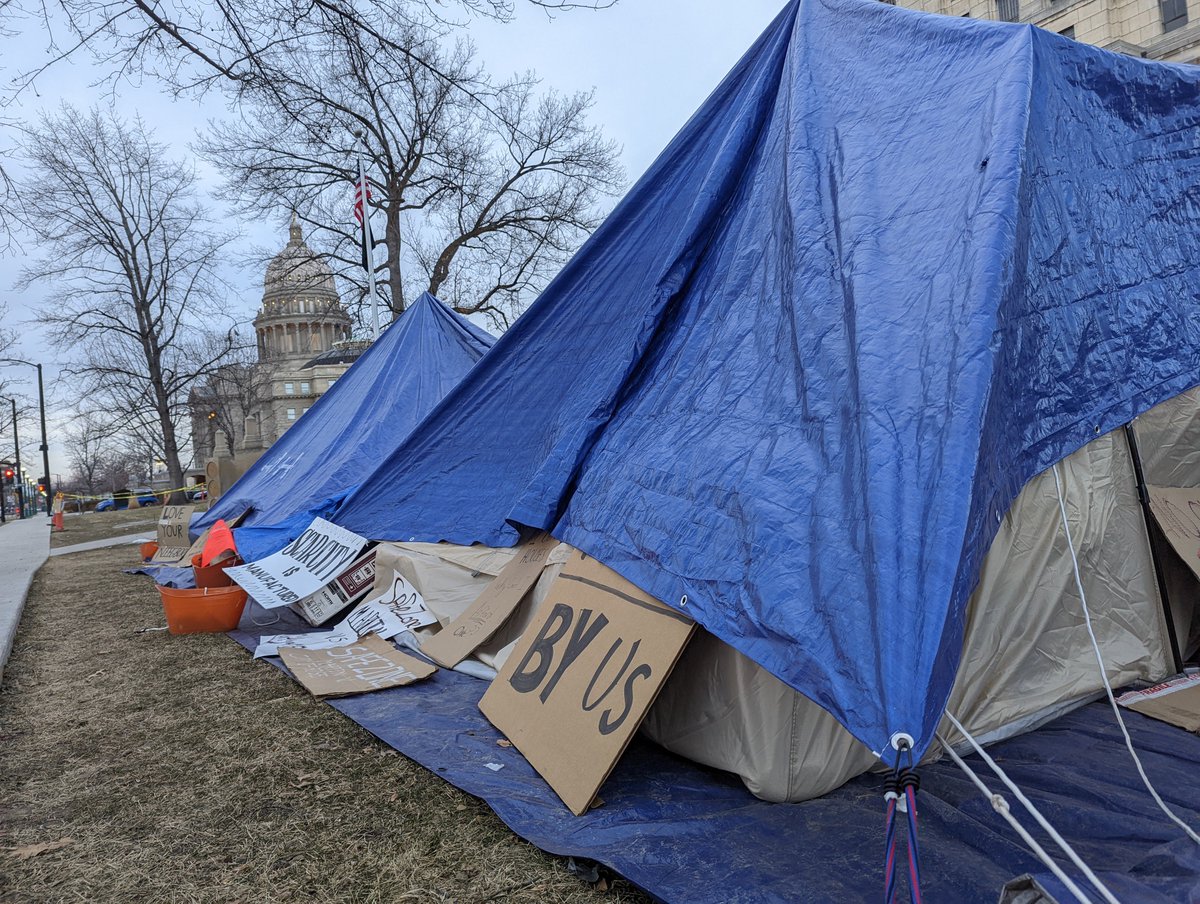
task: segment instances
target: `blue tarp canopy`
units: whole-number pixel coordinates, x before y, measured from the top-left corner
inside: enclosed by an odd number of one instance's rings
[[[293,523],[301,530],[315,517],[328,515],[346,492],[361,481],[396,449],[412,430],[492,345],[495,338],[425,293],[411,305],[317,402],[262,455],[258,460],[191,528],[201,531],[220,518],[231,520],[250,507],[251,511],[238,535],[239,550],[248,559],[272,552],[286,544]]]
[[[1200,380],[1200,69],[1128,59],[1032,27],[922,14],[870,0],[798,0],[789,4],[596,233],[489,355],[344,503],[334,520],[369,538],[514,544],[521,526],[544,529],[591,554],[668,604],[682,599],[698,622],[828,710],[872,751],[885,752],[892,732],[909,732],[923,752],[943,711],[962,649],[965,607],[1000,519],[1025,482],[1089,441]]]

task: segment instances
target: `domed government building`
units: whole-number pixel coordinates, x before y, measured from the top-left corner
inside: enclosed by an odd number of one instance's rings
[[[305,243],[300,225],[293,215],[288,244],[267,264],[261,305],[253,322],[257,343],[257,361],[253,366],[231,365],[221,369],[208,383],[193,390],[189,398],[195,466],[202,470],[210,459],[232,460],[219,469],[229,483],[305,413],[369,346],[368,342],[351,340],[351,318],[341,304],[330,266]]]

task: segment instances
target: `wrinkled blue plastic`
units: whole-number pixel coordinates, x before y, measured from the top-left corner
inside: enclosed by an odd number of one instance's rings
[[[868,0],[798,0],[786,8],[592,238],[475,370],[344,504],[335,520],[368,537],[513,544],[519,524],[548,530],[606,563],[661,600],[686,607],[705,627],[826,708],[872,750],[884,751],[893,732],[908,731],[926,749],[958,668],[966,603],[998,522],[1025,482],[1093,438],[1200,381],[1200,69],[1141,61],[1098,49],[1028,26],[928,15]]]
[[[576,818],[515,748],[497,746],[501,736],[477,708],[487,683],[442,669],[426,680],[410,686],[325,701],[388,744],[465,791],[484,799],[513,830],[547,852],[601,860],[663,901],[696,904],[787,902],[868,902],[882,900],[883,848],[883,780],[868,773],[823,797],[797,804],[776,805],[753,798],[737,777],[692,763],[636,738],[599,791],[604,804]],[[1105,701],[1084,707],[1030,733],[995,745],[990,752],[1122,902],[1194,904],[1200,897],[1200,850],[1160,812],[1134,771],[1110,708]],[[919,818],[924,900],[957,904],[996,904],[1002,884],[1020,873],[1046,871],[956,765],[946,758],[920,767]],[[1179,816],[1196,826],[1200,820],[1200,798],[1195,793],[1200,737],[1129,711],[1127,724],[1150,777]],[[251,602],[234,637],[252,651],[261,634],[312,630],[288,610],[265,611]],[[1085,882],[1053,844],[1046,843],[1068,873]],[[972,756],[972,768],[985,775],[988,767]],[[902,884],[898,898],[909,900]]]
[[[441,303],[426,292],[411,305],[314,405],[191,527],[200,532],[220,518],[231,520],[247,508],[252,509],[236,537],[242,557],[250,562],[287,544],[289,527],[298,522],[301,530],[316,517],[331,515],[348,490],[359,483],[395,449],[444,395],[464,377],[496,339]]]

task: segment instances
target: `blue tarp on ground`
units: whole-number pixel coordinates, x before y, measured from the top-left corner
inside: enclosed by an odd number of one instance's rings
[[[360,482],[402,442],[412,430],[493,344],[494,338],[426,292],[409,307],[315,404],[192,526],[200,532],[220,518],[231,520],[249,507],[252,511],[237,534],[238,547],[247,561],[278,550],[291,539],[290,525],[307,526],[314,517],[330,515],[347,491]]]
[[[369,538],[514,544],[519,524],[552,531],[670,604],[682,598],[701,624],[827,709],[870,749],[882,752],[893,732],[907,730],[924,750],[942,713],[962,649],[965,605],[1000,519],[1025,482],[1089,441],[1200,380],[1200,69],[1131,59],[1028,26],[928,15],[868,0],[794,0],[775,21],[603,225],[482,363],[344,504],[334,520]]]
[[[516,749],[497,746],[500,736],[476,707],[487,683],[442,669],[426,682],[327,702],[396,749],[458,787],[485,800],[513,830],[545,851],[599,860],[664,901],[686,904],[735,904],[739,902],[852,902],[882,899],[883,805],[881,777],[865,774],[824,797],[798,804],[772,804],[755,799],[736,777],[691,763],[637,738],[600,791],[603,805],[575,818]],[[1059,719],[1037,731],[993,746],[990,751],[1123,902],[1192,904],[1200,898],[1200,850],[1161,814],[1137,778],[1108,704],[1093,704]],[[994,904],[1004,883],[1019,874],[1045,871],[956,766],[945,760],[922,767],[919,815],[924,900],[960,904]],[[1194,824],[1200,821],[1200,798],[1195,791],[1200,759],[1200,738],[1133,712],[1125,716],[1149,774],[1175,810]],[[311,630],[286,609],[268,612],[251,604],[234,639],[253,650],[260,634]],[[970,759],[977,770],[987,771],[977,758]]]

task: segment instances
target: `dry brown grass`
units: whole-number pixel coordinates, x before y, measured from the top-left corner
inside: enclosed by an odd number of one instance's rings
[[[109,537],[142,535],[152,539],[156,534],[156,524],[161,510],[157,507],[148,507],[132,510],[99,513],[87,512],[81,514],[69,513],[64,516],[64,531],[51,533],[51,548],[59,548]]]
[[[621,881],[606,895],[579,883],[562,863],[516,838],[487,808],[387,747],[269,666],[255,661],[224,635],[173,636],[139,629],[164,623],[157,595],[147,578],[120,573],[133,557],[127,546],[51,558],[36,577],[0,694],[0,899],[9,902],[91,901],[420,902],[645,902],[644,896]],[[64,839],[71,843],[21,860],[13,850]]]

